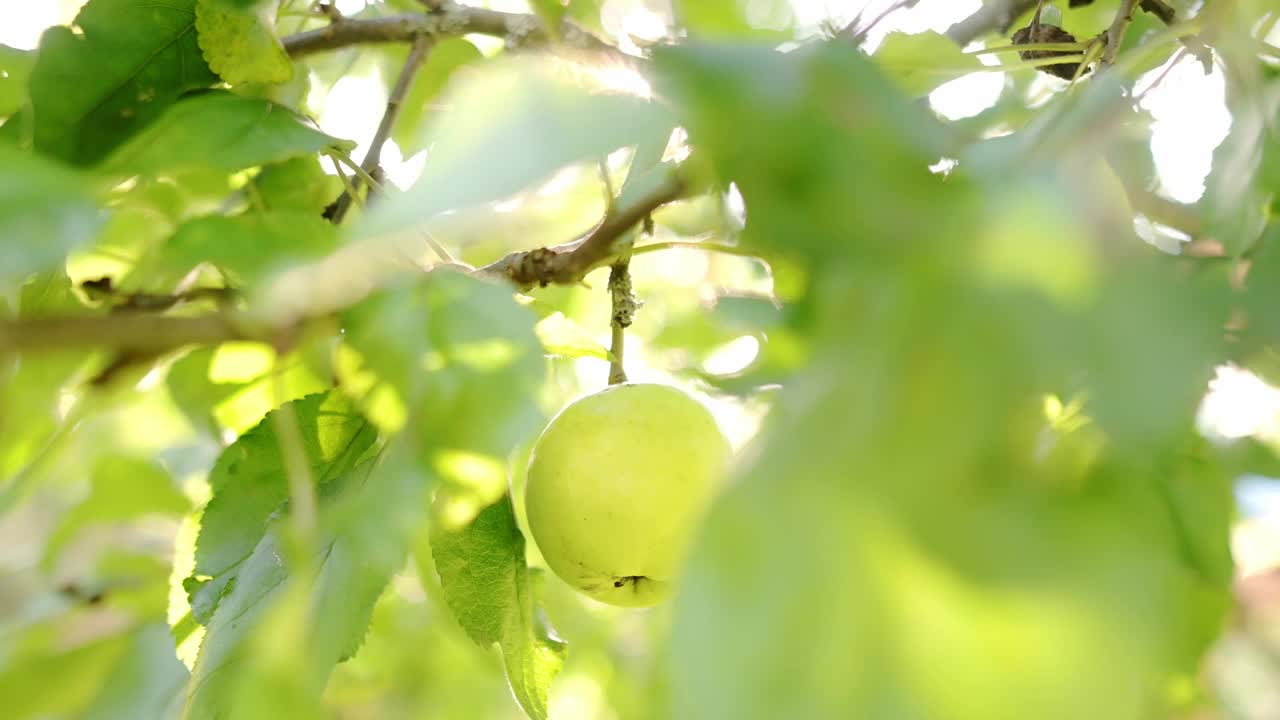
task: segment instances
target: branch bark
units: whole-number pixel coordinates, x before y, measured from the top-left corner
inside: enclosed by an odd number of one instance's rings
[[[1108,66],[1113,64],[1117,55],[1125,34],[1131,22],[1138,0],[1121,0],[1115,17],[1107,32],[1107,42],[1101,58],[1101,66]]]
[[[443,8],[372,19],[350,19],[286,37],[282,42],[289,55],[295,58],[361,44],[408,43],[420,35],[432,39],[478,34],[504,38],[508,45],[515,48],[545,46],[553,40],[536,15],[504,12],[472,7],[447,4]],[[561,24],[556,42],[561,46],[604,55],[618,61],[633,63],[643,59],[629,55],[571,22],[566,21]]]
[[[616,254],[615,243],[622,235],[659,207],[683,197],[687,190],[686,183],[674,172],[664,182],[647,195],[627,206],[612,208],[595,228],[584,239],[559,246],[512,253],[495,262],[477,269],[478,273],[504,276],[521,287],[544,286],[554,283],[576,283],[589,271],[611,260]]]
[[[1019,17],[1037,4],[1037,0],[993,0],[971,15],[951,26],[946,32],[947,37],[962,47],[991,32],[1005,33]]]
[[[264,342],[283,349],[291,346],[304,329],[325,319],[326,314],[293,318],[288,322],[267,325],[249,312],[222,311],[191,317],[175,317],[141,312],[0,319],[0,356],[21,352],[41,352],[106,347],[131,356],[154,356],[191,345],[213,345],[236,340]],[[657,208],[684,196],[688,186],[674,172],[654,191],[630,205],[611,209],[597,227],[582,240],[559,246],[509,254],[493,264],[474,270],[476,274],[504,277],[522,287],[577,282],[590,270],[616,258],[616,241]]]
[[[267,339],[259,333],[248,331],[233,313],[214,313],[192,317],[177,317],[138,313],[79,316],[50,316],[0,320],[0,355],[21,351],[52,351],[89,348],[111,348],[128,354],[153,355],[190,345],[207,345],[236,340],[260,340]]]

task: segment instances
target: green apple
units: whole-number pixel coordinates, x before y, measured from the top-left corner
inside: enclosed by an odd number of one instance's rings
[[[574,401],[553,418],[536,443],[529,465],[525,503],[530,531],[549,567],[562,579],[591,598],[614,605],[639,607],[655,605],[669,597],[692,535],[724,477],[732,451],[708,408],[678,388],[655,384],[619,384]]]

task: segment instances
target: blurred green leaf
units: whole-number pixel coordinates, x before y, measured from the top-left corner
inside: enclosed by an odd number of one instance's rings
[[[533,400],[545,365],[534,327],[535,315],[527,308],[517,304],[509,287],[448,271],[438,271],[381,292],[352,307],[344,314],[345,342],[360,355],[358,366],[343,372],[343,387],[363,398],[368,416],[385,430],[399,430],[408,419],[422,434],[420,442],[427,453],[443,447],[502,458],[537,429],[539,414]],[[380,412],[377,385],[383,385],[394,393],[396,412]],[[374,386],[358,377],[361,370],[374,373]]]
[[[317,351],[304,346],[301,351],[278,357],[262,348],[270,358],[270,366],[246,376],[221,377],[222,365],[227,364],[226,349],[234,346],[225,345],[220,348],[195,349],[171,364],[165,382],[176,405],[194,426],[220,439],[226,431],[238,437],[260,422],[265,415],[280,404],[329,389],[332,385],[332,370],[309,361],[307,353]]]
[[[132,645],[107,677],[100,692],[82,717],[86,720],[112,720],[120,718],[154,718],[158,720],[177,720],[180,716],[183,697],[182,691],[189,676],[187,669],[174,655],[172,638],[164,624],[154,623],[143,626],[133,635]]]
[[[262,83],[276,84],[286,82],[292,78],[294,70],[291,62],[274,30],[277,3],[270,0],[237,1],[234,5],[226,0],[196,0],[196,28],[200,47],[208,66],[229,84]]]
[[[1035,464],[1015,459],[1031,450],[1011,423],[1015,409],[997,396],[983,408],[985,420],[960,412],[971,400],[960,386],[979,381],[970,365],[952,365],[968,352],[944,340],[944,359],[930,363],[940,382],[931,389],[910,389],[902,370],[886,365],[815,365],[805,381],[789,385],[782,412],[767,433],[763,453],[712,513],[699,547],[684,574],[667,656],[671,717],[733,716],[1019,718],[1137,717],[1158,703],[1172,674],[1189,671],[1221,624],[1228,601],[1230,571],[1224,573],[1229,507],[1225,478],[1191,470],[1169,496],[1158,490],[1163,473],[1138,464],[1096,463],[1081,488],[1050,486]],[[1122,673],[1097,657],[1125,658]],[[927,457],[906,458],[911,446],[928,447]],[[814,381],[830,393],[819,399],[810,395]],[[886,408],[920,407],[885,418]],[[1197,508],[1195,496],[1219,498]],[[814,375],[824,366],[843,375]]]
[[[1272,83],[1270,87],[1251,87],[1235,73],[1228,74],[1228,103],[1232,116],[1232,123],[1226,139],[1215,149],[1201,204],[1204,209],[1205,230],[1222,243],[1228,253],[1233,256],[1247,251],[1257,240],[1267,225],[1266,209],[1271,197],[1259,184],[1268,126],[1280,112],[1280,83]]]
[[[937,32],[928,31],[917,34],[909,34],[898,32],[887,35],[872,57],[908,95],[919,96],[926,95],[941,85],[969,73],[982,70],[983,66],[977,56],[965,53],[951,40]]]
[[[748,210],[743,246],[766,254],[773,248],[824,260],[862,256],[923,258],[941,248],[951,247],[960,224],[948,219],[968,196],[966,185],[954,177],[949,183],[926,168],[949,151],[947,135],[926,110],[907,98],[859,50],[839,44],[826,44],[781,55],[765,48],[702,43],[662,49],[655,56],[665,82],[661,93],[674,98],[684,110],[691,143],[708,153],[724,183],[736,182]]]
[[[244,287],[253,287],[266,276],[294,264],[319,258],[336,248],[339,242],[336,228],[317,214],[288,210],[248,214],[232,217],[217,215],[201,217],[184,223],[159,251],[155,259],[158,267],[151,277],[179,279],[200,263],[209,263],[227,273],[232,281]]]
[[[482,60],[483,56],[475,46],[464,38],[446,38],[433,44],[424,65],[419,71],[405,97],[401,113],[393,131],[393,137],[406,155],[424,148],[422,128],[441,108],[435,100],[447,86],[456,79],[461,70]]]
[[[535,609],[533,584],[525,558],[525,540],[517,528],[509,499],[505,497],[483,510],[465,527],[454,530],[435,525],[431,534],[431,548],[445,598],[458,621],[474,641],[484,647],[500,643],[512,692],[529,717],[539,720],[547,719],[547,695],[550,684],[563,666],[566,646],[548,628],[545,621]]]
[[[342,190],[340,179],[324,172],[317,157],[308,155],[268,165],[253,179],[251,185],[265,211],[291,210],[319,215],[324,208],[337,197]]]
[[[62,390],[76,374],[86,366],[92,355],[79,350],[52,354],[0,357],[0,482],[7,482],[40,454],[51,436],[65,419],[60,410],[59,401]],[[16,316],[28,318],[71,311],[83,311],[64,273],[41,273],[29,279],[21,288]],[[0,493],[0,509],[12,499]]]
[[[211,168],[229,173],[258,165],[264,165],[316,153],[334,147],[349,151],[355,144],[323,134],[304,116],[293,110],[266,100],[243,97],[224,91],[211,91],[183,99],[171,107],[156,121],[104,161],[103,172],[123,175],[173,173]]]
[[[12,115],[26,104],[28,97],[27,82],[35,61],[35,53],[14,48],[0,44],[0,117]]]
[[[236,585],[245,585],[245,563],[252,558],[255,546],[261,546],[275,514],[289,497],[285,460],[277,427],[279,413],[294,413],[301,433],[308,471],[318,489],[350,473],[355,464],[372,445],[377,433],[343,395],[331,392],[294,401],[273,412],[224,451],[209,476],[213,497],[202,512],[193,573],[185,583],[196,619],[207,626],[213,619],[214,611]],[[250,585],[241,592],[251,593],[263,589]],[[252,570],[259,573],[268,571],[258,566]]]
[[[611,358],[610,352],[578,324],[560,312],[556,312],[539,321],[535,328],[538,337],[547,353],[571,358],[592,357],[607,361]]]
[[[392,232],[419,224],[446,210],[463,209],[499,200],[549,178],[556,171],[575,162],[590,161],[652,135],[657,128],[671,128],[674,122],[666,108],[658,103],[616,93],[592,92],[570,81],[548,61],[527,57],[490,64],[453,86],[449,94],[450,111],[435,116],[423,138],[434,149],[419,180],[406,193],[390,196],[369,212],[356,231],[365,236]]]
[[[92,164],[157,117],[186,90],[208,86],[217,80],[201,56],[194,30],[196,0],[175,0],[159,5],[149,0],[90,0],[74,21],[78,33],[67,27],[54,27],[43,34],[30,81],[30,96],[33,110],[35,147],[42,152],[76,164]]]
[[[54,626],[47,622],[27,630],[0,665],[0,695],[5,698],[5,716],[14,720],[80,716],[88,704],[102,689],[115,668],[126,662],[131,648],[128,633],[114,633],[69,644],[58,644]]]
[[[785,39],[786,35],[781,31],[795,21],[789,3],[770,0],[763,2],[749,3],[742,0],[679,0],[672,6],[675,17],[694,37],[727,38]]]
[[[6,284],[34,272],[50,269],[65,258],[68,252],[92,239],[106,218],[98,207],[84,178],[59,163],[4,145],[0,145],[0,213],[0,236],[5,239],[0,245],[0,284]]]
[[[90,525],[131,519],[154,513],[179,516],[190,509],[190,502],[174,484],[169,474],[155,464],[139,458],[124,456],[107,456],[97,460],[90,477],[90,489],[87,497],[61,517],[45,543],[45,556],[48,561],[54,559],[61,549],[81,531]]]

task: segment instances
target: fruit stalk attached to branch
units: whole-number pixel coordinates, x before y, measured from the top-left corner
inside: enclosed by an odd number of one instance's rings
[[[634,296],[629,268],[630,259],[628,255],[611,266],[608,287],[611,298],[611,325],[612,331],[610,372],[608,381],[610,385],[625,383],[627,379],[624,367],[624,355],[625,329],[631,325],[634,315],[640,304]]]

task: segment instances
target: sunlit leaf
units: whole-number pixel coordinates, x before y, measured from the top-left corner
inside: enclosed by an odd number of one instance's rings
[[[210,68],[229,84],[236,85],[247,83],[283,83],[291,79],[294,71],[291,62],[274,30],[277,3],[259,1],[255,3],[237,2],[238,8],[225,0],[196,0],[196,28],[202,53]]]
[[[71,250],[90,241],[105,219],[105,213],[99,209],[84,178],[59,163],[0,144],[0,215],[0,283],[10,282],[33,272],[52,268]]]
[[[349,469],[319,489],[326,516],[315,552],[308,559],[316,574],[296,574],[286,559],[291,557],[285,520],[276,518],[263,531],[255,547],[242,562],[237,582],[226,590],[211,618],[194,668],[184,717],[193,720],[233,716],[269,717],[271,712],[302,713],[319,707],[319,694],[335,664],[353,655],[363,639],[374,604],[395,570],[404,562],[409,542],[403,523],[388,523],[387,515],[422,502],[422,484],[411,474],[382,474],[374,462],[367,461]]]
[[[427,277],[378,293],[350,309],[345,315],[346,341],[361,357],[360,366],[395,393],[399,407],[423,434],[424,449],[449,448],[505,457],[515,445],[536,430],[539,414],[532,397],[543,367],[542,351],[534,331],[534,313],[516,303],[510,288],[450,272],[434,272]],[[390,418],[370,409],[372,419],[386,429],[399,430],[406,417]],[[344,378],[344,386],[376,405],[377,393]]]
[[[504,497],[480,512],[470,524],[456,531],[436,526],[431,535],[431,549],[446,600],[462,627],[475,642],[485,647],[498,643],[502,649],[508,679],[513,693],[528,715],[536,720],[547,719],[547,694],[551,682],[563,666],[566,646],[550,630],[535,607],[534,584],[525,560],[525,540],[516,525],[509,500]]]
[[[342,190],[341,180],[324,172],[317,157],[303,156],[280,163],[267,165],[252,181],[252,186],[266,211],[293,210],[319,215],[324,208],[337,197]]]
[[[211,91],[184,99],[173,106],[135,138],[114,152],[103,164],[103,171],[118,174],[143,174],[176,173],[209,168],[232,172],[253,166],[274,163],[336,147],[350,151],[354,144],[323,134],[300,113],[266,100],[244,97],[223,91]]]
[[[338,237],[335,227],[317,214],[294,211],[276,211],[231,217],[216,215],[194,219],[181,226],[158,253],[159,272],[179,279],[198,264],[207,262],[228,273],[233,282],[243,287],[252,287],[261,279],[292,264],[318,258],[337,247]]]
[[[924,33],[912,34],[897,32],[887,35],[872,57],[906,93],[913,95],[925,95],[944,83],[975,71],[980,71],[983,67],[977,56],[964,53],[953,41],[938,33],[930,31]]]
[[[242,566],[262,541],[272,518],[289,497],[286,460],[277,425],[280,412],[295,414],[310,478],[319,489],[347,473],[376,439],[376,432],[342,395],[333,392],[297,400],[275,411],[224,451],[210,475],[213,496],[202,513],[193,574],[184,585],[190,594],[193,613],[200,624],[208,624],[224,595],[244,571]]]

